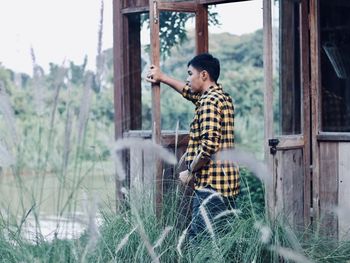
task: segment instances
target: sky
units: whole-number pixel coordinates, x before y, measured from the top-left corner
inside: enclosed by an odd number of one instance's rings
[[[23,72],[32,75],[32,60],[30,51],[33,47],[37,63],[47,70],[50,62],[61,64],[65,61],[72,61],[77,64],[82,64],[85,56],[88,55],[88,68],[95,69],[95,59],[97,52],[98,33],[100,14],[101,0],[0,0],[0,61],[5,67],[19,72]],[[262,0],[255,0],[245,2],[217,5],[215,9],[219,14],[219,19],[222,25],[218,27],[209,29],[211,33],[228,32],[239,35],[252,32],[262,27]],[[111,48],[113,44],[112,7],[113,0],[104,0],[104,15],[102,49]]]

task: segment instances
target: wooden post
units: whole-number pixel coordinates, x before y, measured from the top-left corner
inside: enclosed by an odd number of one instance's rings
[[[319,88],[321,83],[320,64],[320,57],[319,36],[318,32],[319,26],[318,22],[319,4],[319,0],[310,0],[310,43],[311,57],[310,61],[311,65],[311,116],[312,120],[311,135],[313,139],[312,142],[312,154],[313,158],[312,167],[312,181],[313,189],[312,198],[314,215],[316,220],[320,218],[320,201],[319,196],[320,192],[319,171],[319,148],[317,139],[317,135],[319,131],[320,124],[319,111],[320,107],[319,106]]]
[[[302,0],[300,8],[300,26],[301,36],[300,40],[301,54],[301,85],[303,92],[303,118],[302,127],[304,142],[303,158],[304,164],[304,222],[305,226],[309,225],[311,220],[310,215],[311,191],[311,172],[310,168],[311,162],[310,150],[311,145],[310,134],[310,106],[310,85],[309,54],[309,24],[308,1],[306,0]]]
[[[160,50],[159,27],[159,11],[158,7],[159,3],[159,0],[150,0],[149,3],[150,28],[151,50],[151,63],[157,66],[161,65],[160,64]],[[160,83],[152,84],[152,121],[153,127],[152,132],[153,132],[152,136],[154,141],[159,145],[161,141],[161,124],[160,101]],[[162,207],[163,184],[162,171],[162,163],[158,158],[155,163],[156,167],[156,176],[155,199],[156,212],[157,216],[160,216]]]
[[[197,54],[203,53],[204,52],[208,52],[208,12],[207,7],[200,4],[197,5],[196,18],[196,50]]]
[[[117,139],[122,138],[124,130],[123,123],[124,111],[123,107],[124,103],[123,90],[123,75],[124,71],[123,64],[119,62],[123,61],[123,17],[121,14],[121,8],[122,8],[120,0],[113,0],[113,38],[114,46],[113,44],[114,64],[114,101],[115,121],[114,119],[115,127],[115,138]],[[122,199],[121,187],[121,183],[118,178],[116,173],[115,181],[116,191],[115,195],[116,201],[116,210],[119,210]]]
[[[273,138],[273,107],[271,102],[273,97],[273,70],[272,47],[272,23],[271,0],[263,0],[263,32],[264,50],[263,54],[264,58],[264,118],[265,122],[264,133],[264,143],[265,161],[268,167],[268,171],[271,178],[273,174],[273,157],[270,153],[270,149],[268,143],[268,139]],[[273,184],[265,185],[266,189],[267,211],[268,209],[270,217],[274,218],[274,213],[273,213],[275,205],[274,198]]]

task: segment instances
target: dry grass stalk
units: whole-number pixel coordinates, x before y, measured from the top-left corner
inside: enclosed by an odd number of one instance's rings
[[[34,94],[34,101],[36,108],[36,112],[40,117],[44,112],[44,91],[43,82],[44,76],[45,74],[43,69],[37,64],[36,59],[35,53],[33,47],[31,47],[31,54],[33,70],[33,74]]]
[[[262,223],[258,221],[259,222],[255,222],[254,227],[259,230],[260,234],[260,239],[263,244],[268,244],[270,241],[272,236],[272,232],[270,228],[270,227],[267,226],[262,224]]]
[[[202,216],[206,225],[206,227],[212,238],[213,239],[215,239],[215,235],[213,227],[211,222],[210,221],[208,214],[204,206],[202,204],[199,209],[200,209],[201,216]]]
[[[181,248],[184,242],[187,235],[188,230],[190,226],[190,224],[182,233],[178,241],[177,247],[176,248],[180,256],[183,257],[183,256]]]
[[[173,228],[172,226],[167,226],[163,231],[162,233],[158,239],[155,243],[154,247],[153,245],[153,249],[154,249],[161,246],[161,245],[165,239],[166,237],[170,232]]]
[[[100,15],[99,27],[98,34],[97,57],[96,55],[96,82],[98,87],[102,86],[101,85],[101,82],[103,69],[103,65],[102,46],[103,30],[104,10],[104,0],[101,0]]]
[[[54,86],[55,90],[54,94],[53,107],[51,114],[50,127],[50,129],[53,129],[54,124],[55,120],[55,116],[57,109],[58,100],[61,88],[64,82],[65,76],[66,78],[67,71],[64,67],[65,62],[63,62],[62,67],[61,66],[56,74],[54,81]]]
[[[309,259],[305,256],[289,248],[282,247],[278,246],[272,246],[269,248],[273,251],[274,251],[285,259],[290,260],[297,263],[313,263],[315,262]]]
[[[137,227],[135,227],[127,234],[126,234],[117,246],[115,253],[116,254],[126,245],[129,239],[129,238],[134,231],[135,231]]]
[[[113,148],[114,152],[118,152],[125,149],[129,149],[133,148],[145,151],[146,150],[153,152],[157,155],[164,161],[170,164],[175,164],[177,160],[173,153],[172,153],[162,146],[155,143],[151,140],[146,140],[139,138],[123,138],[125,139],[121,139],[117,140]]]
[[[91,72],[87,72],[86,76],[85,83],[82,95],[79,109],[78,126],[78,145],[80,144],[88,121],[90,107],[92,95],[92,90],[94,79],[93,73]]]
[[[68,105],[67,110],[65,126],[64,139],[63,158],[63,173],[65,174],[67,170],[68,163],[70,151],[71,151],[71,136],[73,119],[73,115],[70,109],[70,105]]]
[[[214,220],[217,220],[223,217],[225,217],[232,214],[237,218],[239,218],[239,214],[243,213],[240,211],[242,210],[236,209],[229,209],[231,210],[227,210],[220,213],[214,217]]]
[[[158,263],[160,263],[159,258],[155,252],[154,248],[153,247],[150,242],[149,238],[148,238],[144,229],[142,221],[139,214],[137,210],[134,206],[131,206],[131,210],[136,220],[137,225],[137,229],[136,229],[140,236],[153,262]]]

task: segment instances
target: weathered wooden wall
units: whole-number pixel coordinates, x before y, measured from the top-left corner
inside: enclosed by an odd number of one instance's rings
[[[349,231],[350,227],[349,217],[350,217],[350,142],[323,141],[319,141],[319,153],[320,151],[319,165],[320,169],[319,174],[319,208],[321,228],[328,235],[342,238],[346,234],[345,231]]]
[[[275,183],[274,187],[275,195],[275,214],[277,217],[282,215],[286,217],[291,225],[295,227],[296,229],[304,226],[304,204],[305,200],[304,195],[304,183],[303,149],[298,147],[297,149],[279,150],[276,154],[274,161],[275,177],[274,181]]]

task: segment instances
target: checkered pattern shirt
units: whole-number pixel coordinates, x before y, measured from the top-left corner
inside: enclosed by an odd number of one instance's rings
[[[185,162],[188,168],[195,157],[199,154],[210,159],[210,161],[195,173],[195,189],[201,189],[208,186],[225,196],[236,196],[239,192],[239,169],[237,165],[227,161],[214,160],[213,155],[221,150],[234,148],[234,108],[231,97],[222,90],[221,86],[213,86],[207,91],[202,94],[192,92],[189,86],[185,85],[182,93],[183,97],[193,102],[196,106],[194,118],[190,126],[190,135]]]

